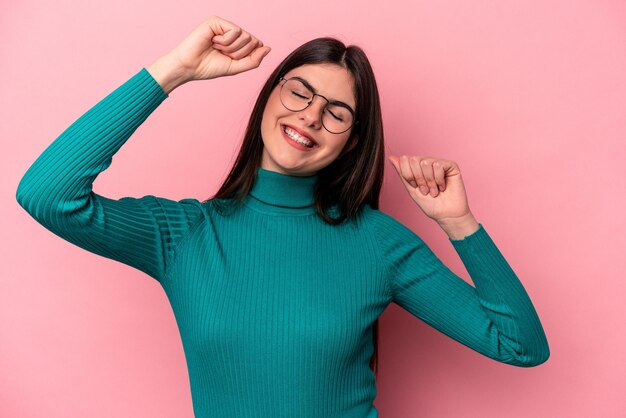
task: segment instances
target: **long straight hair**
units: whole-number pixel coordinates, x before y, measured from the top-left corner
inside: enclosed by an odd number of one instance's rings
[[[293,51],[278,65],[265,82],[252,111],[238,156],[225,181],[215,195],[204,202],[211,202],[220,213],[226,214],[229,210],[241,204],[255,183],[257,170],[261,163],[264,144],[261,135],[262,116],[270,94],[287,72],[304,64],[335,64],[347,69],[353,77],[356,100],[355,117],[358,123],[353,126],[350,136],[340,155],[329,165],[318,171],[319,178],[314,191],[314,207],[318,215],[328,224],[337,225],[347,220],[353,220],[365,203],[377,210],[379,206],[379,196],[384,174],[384,137],[379,93],[372,68],[364,51],[356,45],[347,46],[336,38],[323,37],[309,41]],[[373,338],[374,350],[369,364],[377,377],[378,370],[378,318],[373,325]],[[329,216],[332,206],[333,211],[339,210],[339,216]]]

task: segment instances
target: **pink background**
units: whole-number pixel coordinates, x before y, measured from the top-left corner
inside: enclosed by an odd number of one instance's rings
[[[314,37],[330,35],[363,47],[372,61],[382,98],[387,154],[428,155],[454,160],[461,167],[471,207],[525,285],[543,324],[552,351],[548,362],[534,368],[519,368],[496,362],[461,345],[392,304],[381,318],[380,367],[376,404],[383,417],[623,417],[626,413],[625,261],[626,52],[626,4],[622,1],[388,1],[365,4],[361,1],[273,2],[270,6],[259,1],[219,2],[219,7],[200,1],[173,2],[135,1],[79,2],[4,2],[0,9],[2,93],[0,99],[3,163],[0,167],[2,248],[0,304],[0,417],[193,417],[184,353],[173,314],[161,286],[142,272],[85,251],[58,238],[36,223],[14,200],[19,179],[35,159],[67,126],[119,85],[171,49],[210,13],[240,24],[274,49],[258,69],[233,77],[190,83],[179,88],[156,110],[115,157],[112,166],[95,181],[94,191],[113,198],[154,194],[173,199],[193,197],[203,200],[217,191],[238,150],[250,110],[265,78],[289,51]],[[442,229],[422,214],[405,191],[391,163],[387,161],[381,208],[417,232],[455,273],[471,280]]]

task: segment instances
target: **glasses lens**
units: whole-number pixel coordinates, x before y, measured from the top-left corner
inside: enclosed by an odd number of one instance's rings
[[[302,82],[296,79],[291,79],[286,81],[281,88],[280,97],[282,104],[288,109],[292,111],[300,111],[308,107],[312,100],[313,94]],[[322,116],[322,124],[330,133],[341,133],[346,131],[353,125],[353,117],[351,111],[345,107],[334,104],[328,104],[324,110]]]
[[[327,130],[332,133],[341,133],[349,129],[352,125],[353,118],[351,112],[345,107],[333,104],[329,104],[325,109],[322,116],[322,123]]]
[[[280,97],[283,104],[286,108],[292,111],[300,111],[306,108],[309,104],[313,96],[312,92],[301,82],[295,79],[290,79],[281,87],[281,95]]]

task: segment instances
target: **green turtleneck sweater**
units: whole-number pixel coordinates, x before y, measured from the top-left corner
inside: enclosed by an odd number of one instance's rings
[[[114,200],[92,192],[93,180],[112,163],[112,157],[158,105],[168,96],[144,67],[74,122],[40,155],[24,175],[17,190],[17,201],[35,220],[56,235],[88,251],[127,264],[158,280],[170,301],[180,332],[188,367],[195,417],[324,417],[359,418],[379,416],[373,402],[376,395],[375,376],[368,364],[373,353],[372,324],[392,302],[460,343],[497,361],[521,367],[536,366],[548,360],[549,348],[539,318],[525,290],[481,223],[477,231],[459,240],[450,240],[475,284],[474,288],[446,267],[419,236],[384,212],[364,205],[357,219],[334,227],[323,222],[312,206],[316,175],[306,177],[290,176],[258,167],[255,183],[243,206],[229,214],[218,214],[212,199],[202,203],[193,197],[176,201],[151,195]]]

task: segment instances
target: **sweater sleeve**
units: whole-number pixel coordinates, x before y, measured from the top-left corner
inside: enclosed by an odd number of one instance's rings
[[[455,274],[439,259],[422,239],[408,228],[390,216],[378,210],[372,210],[375,234],[378,241],[393,301],[410,313],[446,335],[481,354],[500,362],[522,367],[538,366],[549,358],[548,343],[538,316],[529,297],[520,281],[490,237],[481,223],[477,231],[459,240],[449,239],[462,261],[475,285],[475,288]]]
[[[58,236],[88,251],[130,265],[161,282],[167,270],[167,262],[177,241],[201,215],[201,205],[196,199],[183,199],[178,201],[147,195],[140,198],[126,197],[114,200],[92,192],[92,185],[98,174],[110,166],[113,156],[145,120],[168,96],[147,70],[141,70],[95,105],[73,123],[54,141],[50,144],[25,173],[18,186],[16,196],[18,203],[39,223]]]

